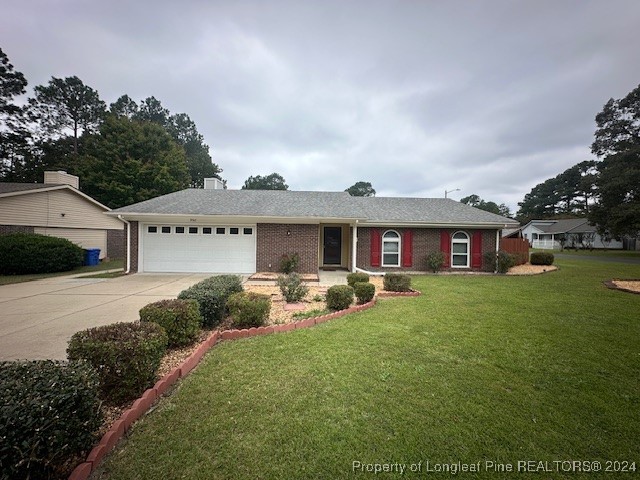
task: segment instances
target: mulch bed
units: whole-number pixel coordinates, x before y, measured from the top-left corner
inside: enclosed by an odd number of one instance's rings
[[[603,282],[606,287],[612,289],[619,290],[624,292],[636,294],[640,294],[640,279],[612,279],[607,281]]]

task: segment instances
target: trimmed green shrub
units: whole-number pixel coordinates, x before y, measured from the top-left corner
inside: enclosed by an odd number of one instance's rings
[[[359,304],[363,304],[368,302],[372,300],[375,294],[375,285],[371,283],[367,282],[356,282],[353,286],[354,292]]]
[[[82,266],[84,255],[84,249],[66,239],[34,234],[17,233],[8,235],[0,236],[0,274],[6,275],[46,273],[66,271]]]
[[[369,275],[365,273],[360,272],[356,272],[354,273],[349,273],[347,276],[347,282],[349,286],[354,287],[354,284],[358,282],[368,282],[369,280]]]
[[[383,286],[384,290],[388,291],[401,292],[406,292],[411,291],[411,278],[408,274],[394,273],[385,273],[383,280]]]
[[[354,300],[354,288],[348,285],[334,285],[327,290],[326,301],[328,308],[332,310],[342,310],[348,308]]]
[[[287,275],[280,275],[277,279],[277,284],[287,303],[299,302],[306,296],[309,290],[307,286],[303,283],[300,275],[294,272]]]
[[[483,256],[483,268],[485,271],[492,272],[496,271],[502,274],[506,273],[511,268],[516,265],[516,257],[513,255],[503,250],[499,250],[496,258],[495,252],[486,252]]]
[[[298,253],[294,253],[290,255],[286,254],[282,255],[280,263],[280,271],[285,274],[289,274],[295,271],[298,267],[300,259]]]
[[[445,263],[445,257],[444,252],[438,251],[436,252],[432,252],[428,254],[426,259],[428,268],[434,273],[436,273],[442,269]]]
[[[232,294],[228,299],[227,304],[232,321],[233,328],[244,328],[259,327],[264,325],[269,316],[271,305],[271,297],[268,295],[245,291]]]
[[[65,478],[70,474],[64,470],[64,463],[70,457],[88,451],[97,438],[97,431],[102,423],[98,393],[98,376],[95,370],[85,362],[64,363],[45,360],[25,362],[0,362],[0,479],[27,478]]]
[[[160,325],[151,322],[137,323],[117,323],[89,329],[75,333],[70,340],[67,352],[69,360],[86,360],[97,370],[100,380],[100,391],[103,399],[109,403],[118,404],[136,398],[155,382],[158,368],[167,346],[167,333]]]
[[[554,262],[554,254],[550,252],[532,252],[530,258],[530,263],[533,265],[552,265]]]
[[[139,313],[141,322],[152,322],[156,323],[164,328],[167,334],[169,347],[179,347],[193,344],[198,337],[202,323],[202,318],[197,301],[192,299],[173,299],[169,300],[163,300],[149,304],[142,308]]]
[[[222,275],[210,277],[181,292],[178,296],[179,299],[193,299],[198,302],[200,311],[203,321],[204,328],[214,328],[222,321],[226,313],[226,301],[231,294],[243,291],[241,276],[236,275]]]

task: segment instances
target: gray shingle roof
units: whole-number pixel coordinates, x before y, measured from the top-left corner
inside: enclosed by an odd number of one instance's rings
[[[307,217],[330,218],[361,218],[359,210],[353,208],[350,195],[345,192],[272,191],[268,190],[225,190],[203,189],[187,189],[114,210],[113,213],[144,213],[165,214],[241,216],[272,217]]]
[[[352,197],[345,192],[240,190],[187,189],[114,210],[112,214],[205,215],[230,216],[316,218],[329,219],[333,218],[356,219],[371,223],[398,223],[500,225],[517,225],[516,221],[474,208],[451,199],[435,198],[363,197]]]
[[[54,184],[28,183],[0,182],[0,194],[11,193],[25,191],[35,190],[55,187],[60,185]]]
[[[467,223],[478,224],[518,224],[515,220],[510,219],[478,209],[448,198],[415,198],[393,197],[354,197],[353,201],[364,211],[369,222],[391,223],[395,222],[402,223],[412,223],[463,224]]]
[[[540,225],[536,227],[546,233],[572,233],[595,232],[597,227],[589,224],[587,219],[581,218],[583,219],[565,219],[555,220],[552,225]]]

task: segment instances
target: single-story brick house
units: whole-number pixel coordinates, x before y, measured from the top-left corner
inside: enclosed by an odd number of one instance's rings
[[[127,222],[127,270],[133,272],[177,272],[244,273],[278,271],[282,256],[296,253],[300,256],[299,272],[316,274],[319,269],[365,270],[373,272],[398,271],[426,271],[426,254],[435,251],[445,252],[446,268],[458,270],[481,270],[484,252],[496,252],[501,229],[518,225],[514,220],[480,210],[450,199],[432,198],[353,197],[344,192],[233,190],[207,188],[203,189],[187,189],[107,212]]]
[[[125,254],[125,240],[124,223],[116,217],[104,216],[110,209],[79,190],[79,178],[62,171],[50,172],[44,173],[44,183],[22,183],[0,182],[0,235],[15,233],[34,233],[68,239],[84,248],[100,248],[100,258],[123,259]]]

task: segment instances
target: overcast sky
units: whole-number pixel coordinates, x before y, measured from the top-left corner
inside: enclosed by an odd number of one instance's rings
[[[0,46],[32,86],[47,83],[50,78],[77,75],[109,104],[125,93],[138,101],[153,94],[173,113],[186,112],[197,124],[230,188],[240,188],[247,176],[279,172],[293,190],[343,190],[359,180],[370,181],[380,196],[444,197],[444,190],[461,189],[448,195],[455,200],[473,193],[515,209],[529,189],[580,161],[593,158],[589,149],[595,128],[594,117],[610,97],[621,98],[640,83],[640,2],[636,0],[566,1],[373,1],[176,1],[0,0]]]

